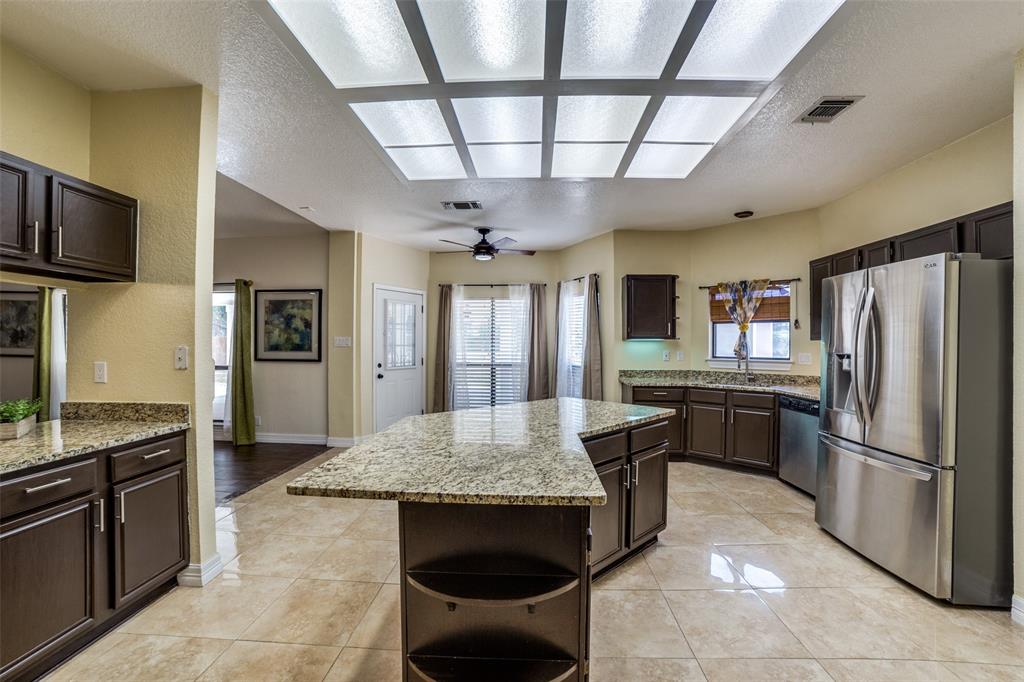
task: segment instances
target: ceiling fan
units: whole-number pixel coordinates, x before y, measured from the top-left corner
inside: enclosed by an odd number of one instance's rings
[[[440,241],[466,248],[472,254],[474,259],[482,261],[490,261],[498,254],[534,256],[535,251],[531,250],[509,249],[503,246],[515,244],[516,240],[509,237],[499,239],[492,243],[487,241],[487,236],[493,229],[486,227],[478,227],[474,228],[481,236],[480,241],[474,245],[469,245],[444,239]],[[440,253],[458,253],[458,251]]]

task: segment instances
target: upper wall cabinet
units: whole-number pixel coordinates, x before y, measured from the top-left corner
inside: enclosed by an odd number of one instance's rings
[[[958,252],[962,251],[959,235],[959,220],[951,220],[917,230],[896,237],[894,241],[895,253],[895,261],[903,261],[946,252]]]
[[[625,275],[622,283],[624,320],[623,339],[676,339],[676,291],[677,275]]]
[[[989,259],[1013,258],[1013,208],[1012,201],[1004,204],[970,214],[963,218],[964,246],[965,251],[980,253],[982,258]]]
[[[1,189],[0,204],[0,265],[7,270],[66,279],[89,281],[135,281],[136,275],[139,201],[5,153],[0,152]]]

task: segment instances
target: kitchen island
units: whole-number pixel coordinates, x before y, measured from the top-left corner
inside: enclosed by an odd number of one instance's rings
[[[564,398],[408,417],[288,484],[289,494],[398,500],[399,505],[402,635],[405,680],[465,679],[582,680],[587,676],[591,563],[591,507],[600,508],[610,499],[594,461],[622,457],[613,493],[618,506],[625,510],[620,479],[634,487],[641,477],[662,498],[661,519],[642,538],[649,543],[664,526],[664,501],[667,466],[661,428],[670,412],[657,408]],[[636,503],[641,519],[658,513],[656,499]],[[631,441],[636,443],[635,461],[629,453]]]

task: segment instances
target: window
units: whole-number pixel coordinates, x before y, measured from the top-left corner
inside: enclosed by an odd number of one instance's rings
[[[772,286],[767,290],[748,330],[748,343],[751,360],[790,360],[790,289],[788,283]],[[709,294],[712,359],[735,359],[734,347],[739,334],[738,326],[732,322],[726,310],[728,296],[712,289]]]
[[[560,290],[558,329],[558,344],[556,362],[556,397],[582,397],[582,375],[585,335],[585,293],[586,279],[563,281]]]
[[[450,387],[452,392],[452,409],[499,405],[526,400],[529,353],[529,298],[525,295],[510,294],[510,298],[464,298],[456,293],[453,297],[452,358]],[[514,289],[527,287],[508,287]]]
[[[215,422],[223,422],[228,389],[231,355],[231,340],[234,312],[234,290],[232,286],[216,287],[212,298],[212,344],[215,369],[214,376],[215,382],[214,389],[213,418]]]
[[[416,368],[416,304],[411,302],[387,300],[385,312],[385,361],[387,370]]]

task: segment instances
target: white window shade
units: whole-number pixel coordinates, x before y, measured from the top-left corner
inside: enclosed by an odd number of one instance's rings
[[[586,322],[586,278],[562,282],[559,294],[557,329],[556,368],[556,397],[582,397],[582,375]]]

